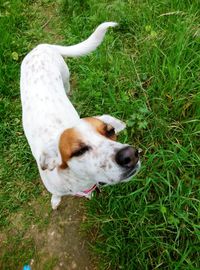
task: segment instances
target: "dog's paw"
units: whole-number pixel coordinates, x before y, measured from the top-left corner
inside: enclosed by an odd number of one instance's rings
[[[40,166],[42,170],[47,170],[47,169],[51,171],[55,169],[58,164],[57,157],[53,157],[49,156],[49,154],[45,152],[44,152],[40,155],[39,162]]]
[[[55,169],[59,164],[58,155],[58,153],[53,147],[47,146],[46,149],[43,150],[39,158],[39,164],[42,170],[49,170],[51,171]]]
[[[58,207],[61,201],[61,197],[56,195],[52,195],[51,200],[51,205],[53,210],[56,210]]]

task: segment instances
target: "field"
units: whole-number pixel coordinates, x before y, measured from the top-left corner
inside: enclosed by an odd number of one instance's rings
[[[20,64],[24,56],[38,43],[75,44],[88,37],[97,25],[104,21],[115,21],[119,23],[118,27],[110,30],[101,46],[93,54],[80,58],[67,60],[71,71],[72,101],[82,116],[99,115],[105,113],[118,117],[127,123],[127,129],[120,135],[119,140],[143,149],[142,168],[139,174],[129,183],[103,188],[101,193],[86,203],[88,216],[83,227],[93,232],[93,249],[99,257],[99,269],[172,269],[200,270],[200,84],[200,16],[199,1],[142,0],[128,1],[89,0],[83,1],[62,0],[58,1],[46,0],[34,1],[1,1],[0,8],[0,27],[1,31],[0,52],[0,203],[0,269],[18,269],[36,255],[35,243],[28,232],[33,225],[42,230],[50,223],[51,210],[49,204],[50,197],[40,182],[36,166],[23,133],[21,122],[21,109],[19,87]],[[46,264],[45,269],[53,269],[56,258]]]

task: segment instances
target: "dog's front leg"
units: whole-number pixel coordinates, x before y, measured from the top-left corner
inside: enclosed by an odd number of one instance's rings
[[[61,201],[61,196],[55,195],[53,194],[51,198],[51,205],[53,210],[56,210],[58,207]]]

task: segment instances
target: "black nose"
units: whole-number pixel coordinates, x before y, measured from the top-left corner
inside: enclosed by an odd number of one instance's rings
[[[134,167],[137,163],[139,159],[139,155],[138,150],[133,148],[129,146],[126,147],[118,151],[116,155],[115,159],[117,163],[117,164],[125,168],[129,168]]]

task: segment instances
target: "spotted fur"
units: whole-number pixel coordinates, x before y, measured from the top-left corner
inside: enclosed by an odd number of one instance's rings
[[[116,164],[115,158],[116,152],[124,146],[123,144],[116,142],[116,134],[125,128],[125,124],[116,118],[106,115],[81,119],[66,95],[70,92],[69,78],[70,74],[67,66],[62,56],[78,56],[86,54],[96,49],[101,43],[108,27],[114,27],[116,23],[108,22],[100,25],[88,39],[76,45],[66,47],[62,46],[43,44],[39,45],[28,54],[24,59],[21,66],[21,76],[20,81],[22,108],[23,127],[33,155],[36,160],[42,181],[47,189],[52,195],[51,203],[53,209],[56,209],[60,202],[62,196],[69,194],[74,195],[92,187],[95,184],[102,182],[109,184],[117,183],[123,180],[122,168]]]

